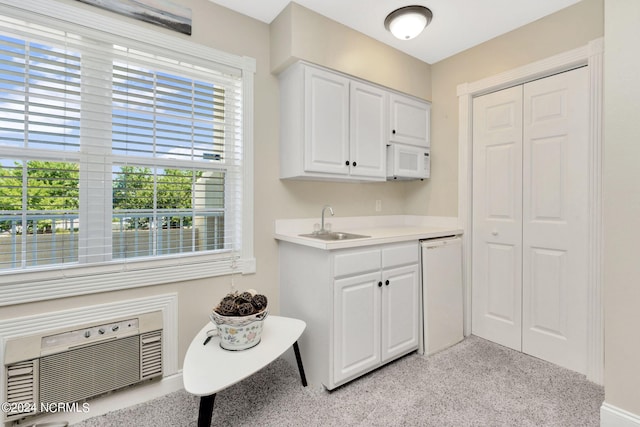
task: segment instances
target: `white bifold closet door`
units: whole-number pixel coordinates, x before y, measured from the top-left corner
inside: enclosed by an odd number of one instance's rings
[[[587,286],[588,138],[589,101],[588,96],[588,69],[584,67],[475,98],[473,102],[473,220],[472,243],[472,328],[473,334],[585,374],[587,363]]]

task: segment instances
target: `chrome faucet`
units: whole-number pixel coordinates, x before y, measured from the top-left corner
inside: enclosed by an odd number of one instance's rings
[[[319,231],[319,233],[326,233],[329,231],[325,230],[325,219],[324,221],[325,215],[325,210],[328,208],[332,216],[334,215],[334,212],[330,205],[325,205],[322,210],[321,221],[321,227]]]

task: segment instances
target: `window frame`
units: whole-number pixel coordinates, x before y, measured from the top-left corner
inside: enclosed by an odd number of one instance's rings
[[[48,266],[17,271],[0,272],[0,290],[3,294],[0,306],[4,306],[42,300],[192,280],[234,273],[249,274],[256,272],[253,237],[253,114],[255,59],[226,53],[188,40],[78,7],[57,2],[30,2],[27,9],[22,0],[0,0],[0,14],[64,31],[69,31],[106,42],[141,49],[152,49],[166,57],[182,58],[189,55],[192,63],[211,66],[214,62],[217,69],[238,74],[242,77],[242,189],[241,212],[236,213],[241,216],[241,247],[225,254],[215,253],[194,253],[159,258],[127,259],[126,263],[115,261],[102,264],[83,264]]]

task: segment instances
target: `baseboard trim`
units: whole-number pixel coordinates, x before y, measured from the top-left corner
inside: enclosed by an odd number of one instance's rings
[[[634,414],[607,403],[606,402],[601,406],[600,417],[601,427],[640,427],[640,415]]]
[[[65,421],[71,424],[78,423],[87,419],[105,414],[109,412],[140,404],[176,391],[183,389],[183,385],[182,370],[178,373],[164,378],[160,381],[143,384],[106,395],[95,399],[91,399],[88,403],[88,410],[83,412],[81,403],[77,412],[63,412],[52,414],[43,415],[26,420],[24,424],[28,426],[35,424],[59,422]]]

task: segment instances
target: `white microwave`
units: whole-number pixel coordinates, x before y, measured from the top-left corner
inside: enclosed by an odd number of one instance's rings
[[[404,180],[429,178],[430,174],[430,148],[417,147],[395,143],[387,145],[387,180]]]

